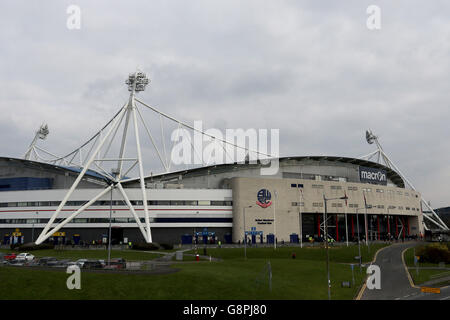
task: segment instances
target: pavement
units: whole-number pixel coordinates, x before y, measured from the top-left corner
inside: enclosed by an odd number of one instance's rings
[[[374,263],[372,263],[380,267],[381,275],[381,289],[375,289],[369,290],[366,286],[360,300],[450,300],[450,287],[441,288],[441,294],[431,293],[422,293],[419,287],[413,285],[403,261],[402,256],[403,251],[409,248],[420,244],[420,242],[410,242],[406,243],[396,244],[385,248],[379,252]]]

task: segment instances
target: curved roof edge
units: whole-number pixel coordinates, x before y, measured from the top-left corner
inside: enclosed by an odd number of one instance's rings
[[[288,156],[278,158],[280,162],[284,162],[290,160],[296,160],[300,161],[304,160],[325,161],[337,162],[353,164],[367,167],[381,169],[386,171],[388,179],[395,183],[399,187],[404,188],[405,186],[404,182],[400,175],[397,172],[386,166],[378,163],[366,160],[354,158],[347,157],[331,156]],[[206,166],[195,168],[165,173],[161,173],[145,177],[145,179],[153,177],[154,178],[160,178],[165,176],[176,175],[184,174],[192,172],[199,172],[210,169],[215,168],[225,168],[231,166],[245,166],[249,163],[234,163],[216,164],[217,165]],[[122,182],[125,183],[132,182],[138,180],[138,178],[132,178]],[[256,164],[249,164],[260,167],[264,166],[264,164],[261,164],[259,160]]]
[[[43,162],[35,161],[24,159],[9,157],[0,157],[0,161],[14,161],[19,163],[28,164],[32,166],[36,167],[36,169],[40,169],[45,170],[45,169],[60,170],[64,172],[79,173],[81,172],[81,169],[76,167],[69,167],[50,164]],[[93,170],[86,170],[85,176],[99,180],[110,182],[110,179],[102,174]]]

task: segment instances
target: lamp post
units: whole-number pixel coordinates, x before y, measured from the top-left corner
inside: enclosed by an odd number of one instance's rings
[[[276,214],[275,213],[277,201],[275,201],[274,206],[274,217],[273,221],[274,225],[274,249],[276,250],[277,243],[276,226],[276,217],[275,219]],[[277,195],[278,195],[276,190],[274,190],[274,199],[277,199]]]
[[[358,249],[359,259],[360,273],[362,269],[362,265],[361,258],[362,260],[361,254],[360,241],[359,224],[358,214],[358,210],[363,209],[361,208],[356,208],[357,225],[358,241]]]
[[[365,217],[364,215],[365,223],[365,236],[366,244],[369,250],[368,232],[367,215],[367,209],[372,207],[371,206],[367,205],[367,201],[365,195],[365,190],[363,190],[364,201],[365,211]]]
[[[299,201],[300,199],[299,206],[299,224],[300,242],[300,246],[302,249],[302,237],[303,239],[302,232],[302,214],[301,210],[303,199],[303,193],[300,187],[298,188],[300,193]]]
[[[38,215],[38,211],[36,211],[36,218],[34,222],[33,220],[32,229],[32,241],[30,242],[34,242],[34,233],[35,223],[38,223],[38,219],[37,221]]]
[[[109,227],[108,244],[108,266],[110,266],[111,256],[111,238],[112,232],[111,228],[112,226],[112,205],[113,199],[112,192],[113,188],[111,188],[110,205],[109,223]]]
[[[252,206],[246,206],[248,207],[244,207],[243,210],[244,227],[244,251],[245,259],[247,259],[246,248],[247,240],[246,229],[245,220],[246,222],[245,215],[245,209],[250,208],[252,208]]]
[[[324,207],[324,212],[325,214],[324,223],[325,239],[326,257],[327,279],[328,293],[328,299],[331,300],[331,283],[330,279],[329,260],[328,239],[327,224],[327,201],[330,200],[347,200],[348,198],[346,195],[342,197],[336,198],[331,198],[327,199],[323,193]]]

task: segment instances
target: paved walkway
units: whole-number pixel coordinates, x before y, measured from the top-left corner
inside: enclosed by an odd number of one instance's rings
[[[402,252],[406,249],[420,244],[420,242],[410,242],[408,243],[396,244],[381,250],[377,256],[376,260],[373,264],[380,266],[381,276],[381,290],[370,290],[366,288],[361,298],[363,300],[450,300],[450,287],[441,288],[441,294],[429,293],[422,293],[419,287],[412,287],[406,270],[402,260]]]
[[[416,242],[408,242],[410,243],[395,244],[380,251],[374,264],[380,267],[381,275],[381,290],[376,289],[370,290],[366,288],[362,296],[361,300],[396,300],[394,299],[405,297],[417,292],[420,289],[412,288],[410,283],[402,261],[402,252],[407,248],[415,246],[419,243]]]

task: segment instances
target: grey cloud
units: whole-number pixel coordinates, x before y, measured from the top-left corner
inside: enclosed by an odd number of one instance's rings
[[[445,1],[376,1],[382,11],[382,30],[375,32],[367,30],[365,9],[374,1],[195,1],[77,1],[82,10],[82,28],[78,31],[67,31],[65,10],[71,1],[30,2],[26,1],[3,1],[0,17],[4,27],[0,28],[1,51],[0,132],[4,155],[21,157],[41,122],[48,121],[51,133],[43,145],[55,153],[64,154],[79,145],[103,125],[127,99],[126,76],[138,67],[147,73],[152,81],[147,90],[140,94],[141,99],[180,119],[190,121],[203,119],[205,128],[280,128],[282,155],[326,154],[331,155],[356,156],[369,153],[372,149],[364,140],[364,129],[371,128],[379,135],[385,149],[414,183],[436,206],[447,205],[450,173],[449,134],[450,40],[449,4]],[[149,144],[144,150],[149,154],[148,168],[157,164]],[[146,113],[149,122],[157,129],[158,118]],[[168,132],[175,127],[168,124]]]

